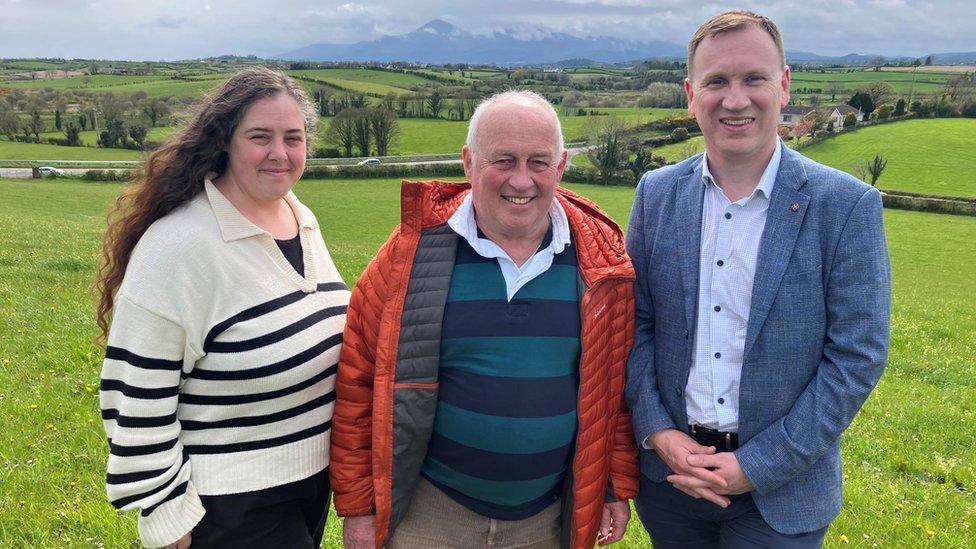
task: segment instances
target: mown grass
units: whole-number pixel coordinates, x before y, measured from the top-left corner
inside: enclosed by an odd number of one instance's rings
[[[466,140],[468,122],[442,119],[425,119],[405,118],[398,120],[399,136],[391,150],[393,154],[402,155],[448,153],[458,153]],[[625,125],[634,125],[679,112],[677,109],[653,109],[605,108],[592,110],[599,112],[607,112],[613,114]],[[586,137],[587,129],[593,118],[600,123],[607,117],[601,116],[581,116],[560,114],[560,119],[564,136],[567,142],[577,141]],[[326,142],[330,117],[323,117],[319,119],[318,146],[335,146]]]
[[[398,89],[401,94],[411,86],[429,86],[432,82],[416,75],[389,71],[364,69],[314,69],[310,70],[298,70],[288,71],[288,74],[296,77],[339,82],[358,82],[368,84],[376,84],[380,86],[377,90],[391,88]],[[339,84],[345,88],[344,84]]]
[[[946,73],[935,73],[931,72],[919,73],[914,76],[914,88],[913,83],[913,75],[910,70],[905,72],[887,71],[823,72],[793,72],[791,89],[795,90],[799,88],[822,88],[824,93],[828,93],[828,87],[833,84],[841,86],[851,91],[867,83],[879,81],[885,81],[890,83],[896,92],[906,94],[912,89],[917,93],[935,93],[943,90],[946,82],[954,75]]]
[[[813,159],[839,169],[856,174],[855,165],[869,162],[878,154],[884,155],[889,162],[877,184],[878,188],[948,196],[976,197],[976,119],[919,119],[863,128],[851,133],[845,133],[801,149],[802,153]]]
[[[148,141],[162,142],[167,137],[177,129],[173,126],[158,126],[150,129],[147,138]],[[99,132],[93,130],[79,131],[79,138],[82,144],[86,147],[96,147],[98,142]],[[41,133],[41,138],[49,138],[64,139],[66,134],[62,131],[53,130]],[[70,117],[69,121],[74,122]]]
[[[29,80],[0,81],[0,87],[15,89],[90,89],[96,91],[111,91],[101,89],[122,85],[169,80],[164,76],[122,75],[97,75],[86,76],[71,76],[60,78],[41,78]]]
[[[802,154],[827,165],[857,175],[856,165],[869,162],[878,154],[884,155],[889,161],[877,185],[880,189],[959,197],[976,197],[976,121],[972,119],[916,119],[862,128],[852,132],[846,132],[802,148]],[[704,150],[703,137],[695,137],[683,142],[655,148],[653,153],[663,155],[669,162],[677,162]],[[790,140],[789,145],[794,146],[796,140]]]
[[[141,158],[143,153],[135,150],[121,149],[110,149],[91,147],[72,147],[44,144],[12,142],[0,139],[0,159],[5,160],[137,160]]]
[[[122,186],[66,180],[50,181],[0,180],[0,311],[0,407],[0,466],[3,472],[0,494],[0,547],[137,547],[134,513],[116,513],[105,501],[103,486],[106,446],[98,412],[97,389],[102,350],[91,341],[95,334],[91,287],[105,211]],[[825,547],[967,547],[976,536],[976,439],[972,426],[976,420],[976,388],[970,379],[976,358],[976,320],[970,298],[976,254],[969,252],[976,237],[976,218],[888,210],[885,215],[894,276],[893,340],[888,371],[843,440],[846,485],[844,509],[827,534]],[[309,180],[298,185],[298,196],[316,212],[330,250],[348,284],[352,284],[398,220],[398,180]],[[575,190],[593,198],[621,223],[626,223],[633,192],[630,188],[572,185]],[[647,537],[634,521],[622,548],[648,548]],[[324,547],[339,548],[340,522],[331,520]]]
[[[46,89],[59,90],[74,89],[91,91],[101,93],[111,92],[116,93],[126,93],[145,92],[147,96],[155,98],[168,97],[199,97],[229,78],[229,74],[211,74],[187,80],[181,79],[173,79],[163,76],[99,75],[87,76],[73,76],[64,78],[9,81],[0,81],[0,88],[21,89]],[[90,77],[90,83],[86,83]]]

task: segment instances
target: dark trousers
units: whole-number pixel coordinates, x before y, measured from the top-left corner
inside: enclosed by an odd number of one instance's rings
[[[311,477],[288,484],[254,492],[216,496],[200,496],[206,513],[192,532],[192,548],[279,548],[314,549],[320,546],[326,522],[331,492],[327,469]]]
[[[705,549],[709,548],[738,549],[760,548],[809,549],[819,548],[822,544],[827,528],[795,535],[782,534],[774,530],[762,517],[750,493],[730,497],[732,504],[724,509],[704,499],[696,499],[680,491],[667,482],[654,482],[641,474],[639,494],[634,502],[639,518],[650,535],[654,549]]]

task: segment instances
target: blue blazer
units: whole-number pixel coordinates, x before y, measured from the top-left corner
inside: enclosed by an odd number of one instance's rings
[[[842,496],[839,439],[881,376],[886,363],[890,324],[890,269],[884,233],[880,192],[848,175],[810,160],[783,145],[782,156],[760,244],[745,343],[739,395],[739,449],[734,453],[754,488],[753,497],[764,519],[776,530],[790,535],[824,528],[840,511]],[[665,428],[687,429],[684,393],[693,357],[703,196],[702,154],[644,175],[637,189],[626,242],[636,270],[637,333],[628,364],[626,392],[638,445],[649,435]],[[640,450],[641,472],[654,481],[663,481],[670,471],[652,450]]]

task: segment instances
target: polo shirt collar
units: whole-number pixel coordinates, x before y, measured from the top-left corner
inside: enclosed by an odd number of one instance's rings
[[[472,194],[468,193],[455,212],[448,220],[447,224],[460,236],[466,240],[475,251],[484,257],[498,257],[500,249],[495,243],[485,237],[477,226]],[[568,217],[559,201],[554,198],[549,208],[550,228],[552,235],[547,247],[555,254],[561,253],[571,241]]]
[[[221,193],[211,181],[218,174],[210,173],[204,180],[205,195],[215,215],[223,240],[228,242],[263,234],[271,234],[250,221]],[[284,198],[292,210],[301,230],[317,229],[318,225],[312,213],[300,203],[294,193],[290,191]]]

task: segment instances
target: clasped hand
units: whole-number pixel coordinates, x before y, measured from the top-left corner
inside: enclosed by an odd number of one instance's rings
[[[651,435],[649,442],[659,456],[673,473],[666,478],[674,487],[697,499],[705,499],[724,508],[730,504],[730,500],[727,496],[745,493],[751,490],[752,486],[742,470],[734,453],[730,452],[717,453],[714,446],[701,446],[685,433],[674,429],[666,429]]]

